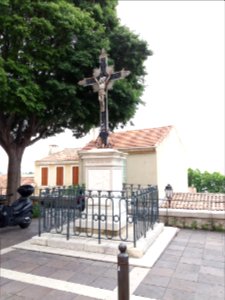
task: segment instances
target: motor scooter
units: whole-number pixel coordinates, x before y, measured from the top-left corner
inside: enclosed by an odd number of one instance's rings
[[[0,204],[0,227],[12,226],[16,226],[19,225],[22,229],[27,228],[30,224],[32,220],[32,202],[29,197],[34,191],[34,187],[31,185],[21,185],[17,190],[17,191],[20,195],[19,199],[16,200],[12,205],[8,205]]]

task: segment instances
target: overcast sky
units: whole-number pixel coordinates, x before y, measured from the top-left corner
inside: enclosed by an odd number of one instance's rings
[[[225,112],[224,99],[224,1],[120,1],[118,11],[121,21],[148,42],[149,46],[154,51],[154,56],[150,57],[146,65],[149,74],[146,78],[146,88],[143,99],[146,103],[146,107],[139,110],[135,117],[135,123],[137,127],[152,127],[171,124],[176,126],[187,151],[188,165],[193,168],[198,168],[203,171],[218,171],[225,174],[225,167],[224,158],[225,154],[224,143],[225,129],[224,116]]]
[[[135,126],[127,129],[135,129],[155,127],[167,125],[175,125],[186,149],[188,166],[192,168],[198,168],[202,171],[218,171],[225,174],[225,164],[224,160],[225,152],[225,128],[224,117],[225,113],[224,100],[224,1],[119,1],[118,12],[121,22],[149,43],[149,48],[153,51],[154,55],[150,57],[146,63],[146,69],[148,73],[145,80],[146,89],[142,98],[146,103],[145,107],[140,107],[133,120]],[[47,155],[49,144],[59,144],[62,148],[83,146],[88,141],[90,137],[78,142],[68,133],[40,141],[25,151],[22,167],[23,172],[33,171],[33,161]],[[1,160],[0,171],[6,173],[7,157],[0,150]]]

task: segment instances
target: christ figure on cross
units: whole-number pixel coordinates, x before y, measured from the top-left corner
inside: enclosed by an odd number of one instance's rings
[[[99,81],[96,77],[95,80],[98,86],[98,97],[100,105],[100,111],[101,113],[105,111],[105,100],[106,94],[107,84],[110,78],[109,76],[108,78],[104,76],[102,77],[101,78],[100,76]]]
[[[99,139],[101,140],[100,147],[109,147],[108,138],[109,133],[108,132],[108,102],[107,91],[112,88],[113,82],[116,80],[124,78],[130,74],[130,71],[126,71],[123,69],[118,72],[113,72],[113,66],[108,66],[107,55],[104,49],[103,49],[99,57],[99,62],[100,66],[98,69],[94,69],[93,77],[89,78],[85,78],[77,83],[80,85],[85,86],[92,86],[94,90],[98,92],[98,98],[100,105],[100,130]]]

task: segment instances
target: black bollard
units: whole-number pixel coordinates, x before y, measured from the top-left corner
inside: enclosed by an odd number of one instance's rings
[[[119,246],[120,253],[118,255],[118,300],[129,300],[129,257],[127,253],[126,252],[127,248],[125,244],[123,243],[122,242]]]

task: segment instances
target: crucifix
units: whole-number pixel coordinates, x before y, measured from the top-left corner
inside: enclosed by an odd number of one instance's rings
[[[77,83],[80,85],[85,86],[92,86],[94,91],[94,92],[98,92],[98,98],[100,106],[100,131],[99,136],[97,140],[97,147],[109,147],[110,145],[108,141],[109,132],[108,119],[108,89],[112,89],[113,83],[116,80],[122,79],[129,75],[130,71],[123,70],[114,73],[113,66],[108,66],[108,57],[106,52],[103,48],[99,57],[99,65],[100,65],[98,69],[94,69],[93,73],[93,77],[85,78]]]

